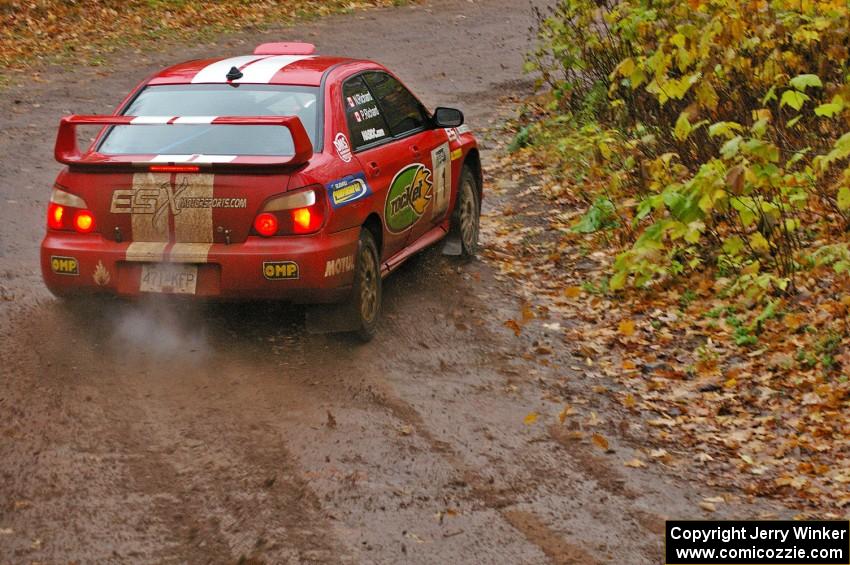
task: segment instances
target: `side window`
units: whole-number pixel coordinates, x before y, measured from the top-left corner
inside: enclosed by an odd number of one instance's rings
[[[352,144],[354,149],[380,141],[391,136],[389,129],[375,100],[362,78],[358,76],[347,80],[343,85],[343,101],[346,111],[346,117]]]
[[[423,128],[427,122],[427,114],[422,104],[397,80],[384,72],[368,72],[363,75],[370,89],[378,99],[392,135],[395,136],[402,135],[411,131]]]

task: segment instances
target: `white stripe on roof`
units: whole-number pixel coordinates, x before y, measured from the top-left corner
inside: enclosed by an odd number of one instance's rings
[[[264,56],[250,55],[229,58],[210,64],[199,71],[192,80],[192,83],[222,83],[227,82],[226,75],[233,66],[239,68],[253,62],[264,58]]]
[[[232,82],[237,83],[255,83],[266,84],[270,82],[276,73],[284,67],[301,60],[311,58],[306,56],[281,55],[266,58],[255,62],[242,69],[243,77]],[[221,82],[225,82],[226,78],[222,74]]]

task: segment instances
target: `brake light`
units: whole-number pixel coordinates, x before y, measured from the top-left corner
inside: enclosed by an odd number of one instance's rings
[[[52,202],[48,205],[48,215],[47,219],[48,227],[52,229],[63,229],[63,219],[65,208],[62,206]]]
[[[272,198],[266,202],[260,215],[255,219],[254,228],[255,232],[261,235],[301,235],[314,233],[320,230],[324,222],[326,207],[322,185],[313,185],[304,189],[289,192]],[[272,216],[277,222],[274,233],[266,234],[261,230],[260,219],[265,216]]]
[[[300,208],[292,211],[292,216],[295,229],[296,232],[309,229],[311,221],[311,213],[309,208]]]
[[[273,236],[277,233],[279,224],[277,217],[271,213],[265,212],[260,214],[255,218],[254,225],[254,229],[261,235],[267,237]]]
[[[152,165],[148,168],[150,172],[173,173],[191,173],[200,172],[200,166],[183,165]]]
[[[87,210],[80,210],[74,215],[73,224],[75,230],[80,233],[88,233],[94,230],[94,218],[91,212]]]

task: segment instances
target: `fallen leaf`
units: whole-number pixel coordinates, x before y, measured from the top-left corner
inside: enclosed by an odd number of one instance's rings
[[[521,335],[521,328],[519,324],[514,320],[507,320],[502,324],[506,327],[512,330],[517,337]]]
[[[558,417],[559,421],[562,425],[568,416],[572,415],[576,412],[574,410],[571,406],[567,405],[559,412]]]
[[[563,292],[564,296],[570,298],[576,298],[580,296],[582,292],[582,288],[578,286],[571,286],[565,288]]]
[[[629,393],[623,398],[623,405],[628,408],[632,408],[636,406],[636,400],[633,394]]]
[[[713,503],[705,501],[701,501],[699,504],[700,508],[701,508],[706,511],[710,512],[714,512],[716,511],[716,507]]]
[[[634,334],[635,328],[635,322],[632,320],[622,320],[619,324],[618,331],[624,336],[628,337]]]
[[[530,412],[524,419],[524,424],[528,425],[532,425],[533,424],[538,420],[539,414],[536,412]]]
[[[625,466],[633,468],[643,468],[648,467],[646,463],[636,458],[634,458],[624,463]]]
[[[600,434],[597,433],[592,435],[592,440],[595,445],[601,449],[607,451],[609,448],[609,443],[607,439]]]

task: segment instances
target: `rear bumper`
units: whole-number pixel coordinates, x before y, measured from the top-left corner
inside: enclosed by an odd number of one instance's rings
[[[143,265],[147,263],[181,263],[198,265],[195,298],[231,300],[273,299],[299,303],[329,303],[344,300],[350,293],[359,229],[355,228],[332,234],[272,238],[250,237],[244,242],[235,244],[185,244],[119,243],[105,239],[99,234],[79,234],[66,232],[48,231],[41,245],[41,268],[46,287],[56,295],[93,294],[107,294],[132,297],[147,294],[139,291]]]

